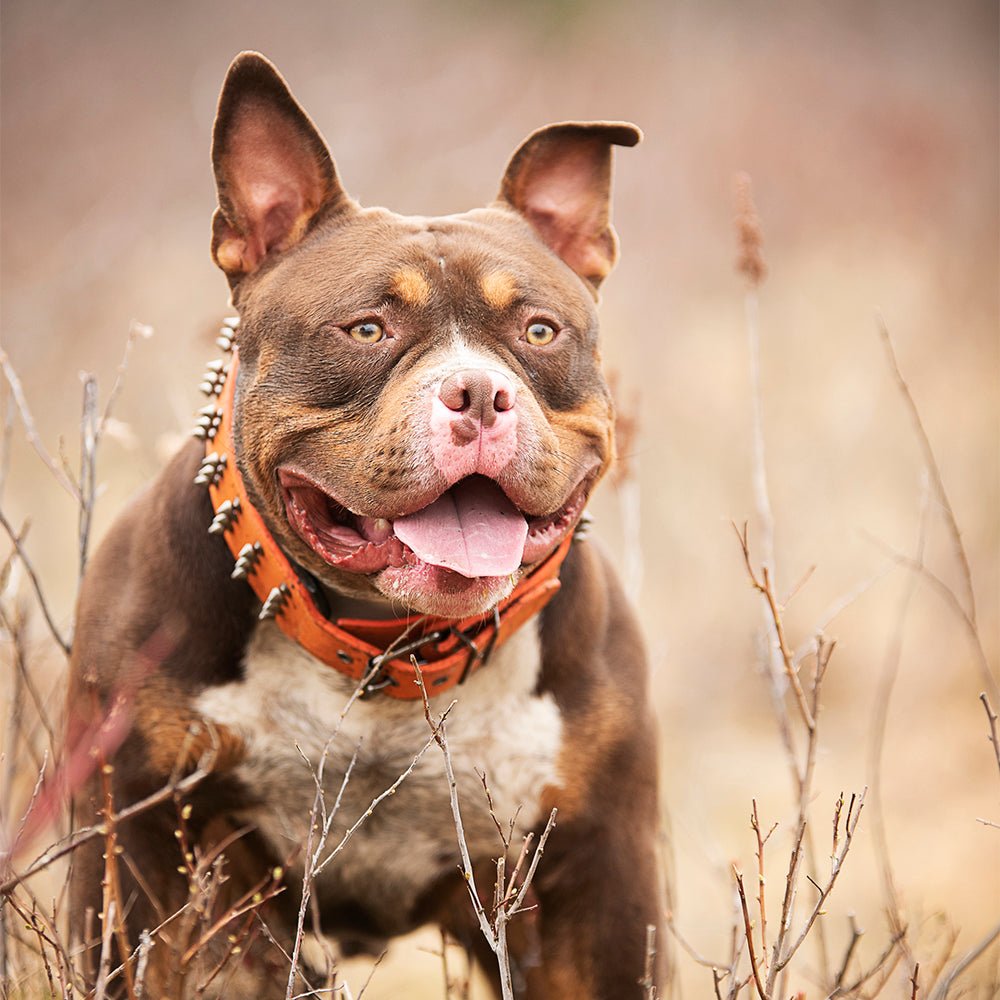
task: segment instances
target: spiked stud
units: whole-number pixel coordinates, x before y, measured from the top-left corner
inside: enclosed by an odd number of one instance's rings
[[[287,584],[283,583],[272,589],[269,593],[258,616],[259,620],[262,621],[275,618],[279,615],[290,595],[290,590]]]
[[[260,542],[248,543],[242,547],[237,557],[235,565],[230,578],[237,580],[245,580],[254,571],[255,565],[264,550]]]
[[[218,359],[208,363],[198,388],[207,396],[219,395],[222,390],[227,372],[224,361]]]
[[[214,518],[208,530],[208,534],[219,535],[224,534],[238,518],[240,513],[240,502],[238,497],[231,501],[227,500],[222,502],[216,509]]]
[[[585,510],[581,516],[574,530],[574,539],[581,540],[587,538],[589,534],[593,521],[592,516]]]
[[[227,454],[220,456],[216,451],[206,456],[193,481],[195,485],[206,486],[210,484],[214,485],[218,483],[222,475],[228,460]]]
[[[231,351],[236,338],[236,333],[239,323],[239,316],[232,316],[223,320],[223,324],[219,330],[219,335],[215,342],[223,351],[227,352]]]
[[[193,433],[195,437],[203,439],[213,440],[222,419],[222,411],[212,403],[200,409],[195,429]]]

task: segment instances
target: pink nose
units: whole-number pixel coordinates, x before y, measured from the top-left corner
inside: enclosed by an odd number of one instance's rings
[[[437,395],[448,409],[486,428],[492,427],[498,416],[512,409],[515,403],[516,387],[508,377],[499,372],[480,369],[467,369],[455,373],[443,380]]]

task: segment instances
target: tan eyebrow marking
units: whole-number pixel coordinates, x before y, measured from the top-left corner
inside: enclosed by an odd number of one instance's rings
[[[481,287],[486,302],[495,309],[502,310],[511,304],[517,293],[517,288],[513,277],[509,272],[498,270],[486,275],[481,279]]]
[[[427,280],[418,270],[411,268],[404,268],[397,272],[393,277],[391,284],[392,292],[396,295],[406,304],[414,306],[422,306],[426,304],[430,296],[431,289]]]

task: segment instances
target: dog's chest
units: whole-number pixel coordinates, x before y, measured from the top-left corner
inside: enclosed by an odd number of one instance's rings
[[[248,754],[236,773],[262,804],[248,814],[279,855],[301,871],[311,822],[323,812],[316,807],[318,774],[327,812],[337,809],[321,859],[329,855],[372,802],[409,768],[430,737],[422,703],[378,696],[348,705],[354,684],[287,639],[272,623],[260,625],[247,650],[243,680],[203,691],[196,706],[206,718],[230,728],[243,738]],[[503,850],[488,808],[481,775],[486,777],[496,817],[504,828],[516,815],[520,832],[539,821],[542,790],[557,783],[556,763],[561,733],[560,714],[551,696],[534,694],[541,659],[536,623],[529,623],[496,652],[489,663],[460,687],[430,703],[436,715],[457,699],[447,721],[447,740],[455,772],[466,837],[473,859],[494,857]],[[390,932],[411,913],[421,894],[443,875],[455,871],[459,856],[443,756],[433,742],[396,790],[380,802],[317,880],[324,903],[336,907],[360,899]]]

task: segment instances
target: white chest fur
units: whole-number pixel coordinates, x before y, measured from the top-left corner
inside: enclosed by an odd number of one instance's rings
[[[323,787],[328,809],[333,807],[352,756],[358,755],[329,837],[331,849],[378,795],[406,770],[430,735],[421,701],[401,701],[378,695],[345,708],[353,690],[353,683],[287,639],[272,622],[259,626],[247,650],[243,680],[203,691],[196,706],[206,718],[228,727],[244,739],[248,755],[236,773],[265,804],[248,815],[282,857],[295,857],[300,868],[316,791],[314,772],[325,752]],[[456,698],[447,726],[447,737],[457,781],[467,841],[474,859],[497,856],[502,846],[488,811],[480,774],[485,773],[498,819],[504,827],[517,814],[517,829],[523,831],[539,821],[541,793],[558,782],[555,767],[561,736],[561,718],[552,697],[533,693],[541,661],[536,622],[530,622],[497,651],[489,663],[463,685],[431,701],[432,712],[439,713]],[[459,857],[442,754],[433,744],[395,793],[382,801],[319,881],[320,891],[350,899],[362,899],[376,910],[397,915],[407,913],[422,892],[444,873],[455,871]]]

